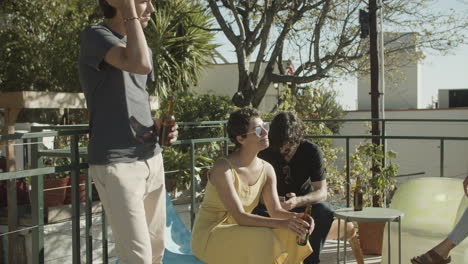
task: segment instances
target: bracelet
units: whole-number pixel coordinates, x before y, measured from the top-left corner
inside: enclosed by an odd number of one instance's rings
[[[126,23],[133,20],[138,20],[141,18],[139,17],[131,17],[127,18],[124,18],[124,23]]]

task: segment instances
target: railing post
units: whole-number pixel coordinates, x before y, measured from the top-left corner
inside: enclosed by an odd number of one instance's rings
[[[223,124],[224,132],[224,137],[226,138],[224,146],[225,154],[226,157],[229,153],[228,152],[228,146],[229,142],[227,130],[227,123],[225,123]]]
[[[195,168],[196,165],[195,160],[195,145],[191,139],[190,148],[191,168],[191,190],[192,194],[191,199],[191,207],[190,211],[191,221],[191,228],[193,228],[194,221],[195,217],[195,205],[196,191]]]
[[[31,205],[32,223],[37,227],[32,230],[32,258],[33,264],[40,264],[44,263],[44,205],[43,182],[43,175],[39,175],[35,176],[31,176],[31,191],[30,195]],[[39,142],[37,138],[33,138],[31,141],[31,168],[38,168],[39,166],[38,144]]]
[[[382,149],[384,154],[382,160],[382,167],[385,168],[386,164],[386,158],[385,154],[386,152],[386,138],[385,140],[386,132],[386,120],[384,119],[382,119],[382,141],[381,139],[382,145]]]
[[[86,247],[86,262],[87,264],[91,264],[93,259],[93,250],[92,243],[93,239],[92,234],[92,184],[90,176],[86,172],[85,175],[85,183],[86,205],[86,227],[85,231]]]
[[[350,207],[350,165],[349,152],[350,154],[349,147],[349,143],[350,139],[348,136],[346,139],[346,201],[347,207]]]
[[[107,229],[108,231],[107,225],[107,221],[105,211],[103,205],[102,207],[102,212],[101,216],[102,222],[102,248],[103,264],[108,264],[108,236]]]
[[[72,183],[71,190],[72,188],[72,254],[73,264],[81,264],[80,257],[80,212],[79,189],[79,178],[80,174],[79,163],[79,150],[78,146],[79,136],[74,134],[71,138],[71,163],[72,169],[71,173]]]
[[[440,139],[440,177],[444,177],[444,139],[442,139],[444,138]]]

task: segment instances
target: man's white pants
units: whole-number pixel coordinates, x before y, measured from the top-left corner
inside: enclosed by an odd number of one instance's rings
[[[118,256],[122,262],[132,264],[161,264],[164,251],[164,234],[166,218],[165,207],[165,198],[164,171],[162,154],[158,154],[150,159],[128,163],[115,163],[103,165],[90,165],[89,173],[93,179],[106,213],[108,221],[112,230],[116,246]]]

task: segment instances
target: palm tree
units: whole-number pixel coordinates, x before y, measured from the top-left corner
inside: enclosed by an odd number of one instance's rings
[[[210,30],[212,17],[207,10],[197,3],[193,1],[181,0],[173,0],[169,1],[157,0],[155,4],[156,11],[153,15],[151,23],[146,32],[148,43],[153,52],[153,67],[155,74],[155,81],[149,88],[150,94],[156,94],[165,97],[169,91],[187,90],[191,84],[197,84],[201,71],[210,64],[210,57],[214,56],[216,45],[212,43],[214,35]]]

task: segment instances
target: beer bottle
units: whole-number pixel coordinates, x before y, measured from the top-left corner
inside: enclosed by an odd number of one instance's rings
[[[362,188],[361,181],[360,177],[357,177],[356,183],[354,191],[354,211],[362,211],[363,209],[363,192]]]
[[[175,125],[174,108],[174,102],[175,98],[172,96],[168,98],[166,111],[163,113],[159,137],[159,144],[161,147],[164,146],[168,146],[170,145],[169,138],[168,136],[171,131],[171,128]]]
[[[304,214],[303,219],[311,225],[311,213],[312,207],[311,205],[307,205]],[[298,245],[303,246],[305,246],[306,245],[308,240],[309,240],[309,233],[308,231],[304,237],[297,236],[297,237],[296,241]]]

